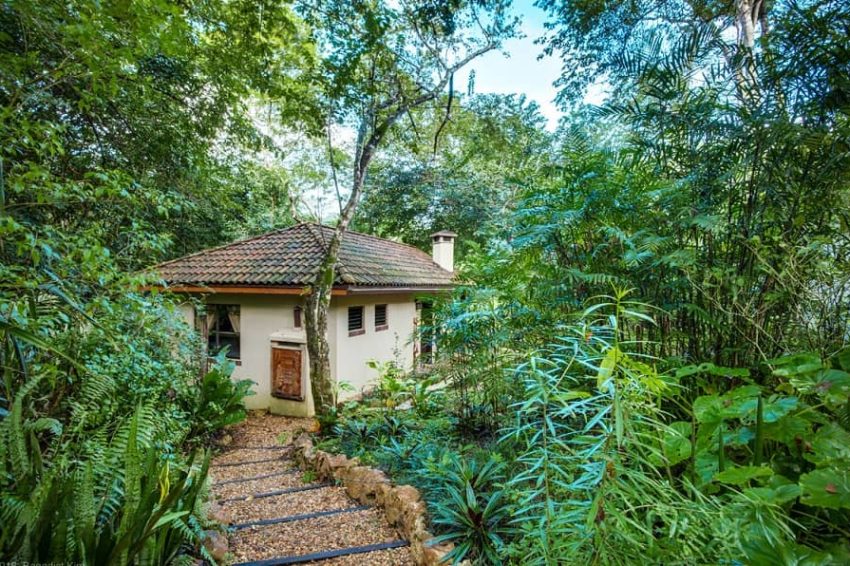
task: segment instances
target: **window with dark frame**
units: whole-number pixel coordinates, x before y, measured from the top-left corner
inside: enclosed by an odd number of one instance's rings
[[[348,326],[349,336],[353,336],[363,334],[365,333],[364,322],[364,306],[353,306],[348,308]]]
[[[208,352],[209,356],[216,356],[223,348],[228,347],[226,357],[232,359],[240,359],[240,330],[241,326],[240,319],[240,305],[207,305],[206,312],[206,321],[208,341]]]
[[[380,331],[388,329],[387,308],[387,304],[380,304],[375,306],[375,313],[374,322],[376,331]]]
[[[296,306],[294,309],[294,328],[302,328],[302,307]]]

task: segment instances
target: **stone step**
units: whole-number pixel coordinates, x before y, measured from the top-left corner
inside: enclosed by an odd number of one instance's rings
[[[240,451],[253,451],[260,450],[258,451],[269,450],[291,450],[291,445],[250,445],[248,446],[232,446],[221,449],[222,454]]]
[[[379,510],[371,508],[356,512],[324,516],[300,521],[246,528],[232,533],[230,550],[233,554],[235,561],[247,561],[280,560],[284,557],[297,557],[295,562],[268,562],[272,564],[303,563],[319,558],[303,558],[315,553],[367,547],[371,545],[392,544],[400,547],[406,545],[397,532],[386,524]],[[373,552],[382,548],[373,548],[365,552]],[[330,554],[323,559],[335,557]],[[368,564],[364,557],[362,564]],[[340,551],[340,555],[349,553]]]
[[[410,550],[407,546],[385,550],[377,551],[362,555],[349,555],[311,563],[323,566],[412,566],[416,564],[412,558]]]
[[[325,516],[363,511],[369,508],[368,506],[356,506],[346,508],[302,514],[250,522],[237,524],[232,525],[229,527],[231,531],[241,530],[247,528],[256,528],[276,524],[295,522]]]
[[[398,566],[400,562],[375,562],[376,554],[383,551],[402,548],[409,546],[408,542],[401,540],[389,542],[318,552],[295,556],[282,556],[269,559],[238,563],[233,566],[281,566],[295,564],[313,564],[317,563],[328,564],[330,560],[340,557],[355,558],[359,561],[350,564],[363,564],[365,559],[370,564],[391,564]]]
[[[247,477],[241,477],[217,482],[215,486],[219,487],[225,485],[240,483],[249,483],[275,477],[280,477],[288,475],[304,474],[300,468],[292,468],[287,470]]]
[[[236,448],[222,452],[213,456],[212,463],[213,467],[250,461],[277,459],[289,457],[290,451],[288,447],[286,449],[278,448],[260,448],[254,449]]]

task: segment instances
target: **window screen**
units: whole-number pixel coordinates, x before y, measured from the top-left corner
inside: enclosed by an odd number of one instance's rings
[[[294,328],[302,328],[302,307],[296,306],[294,309]]]
[[[363,306],[354,306],[348,308],[348,327],[349,333],[362,333],[364,330],[364,322],[363,318],[364,308]]]
[[[375,326],[376,330],[383,330],[388,327],[387,316],[387,304],[375,305]]]

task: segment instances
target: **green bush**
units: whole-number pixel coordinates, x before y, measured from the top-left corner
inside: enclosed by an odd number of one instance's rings
[[[165,458],[152,441],[156,433],[157,412],[150,407],[139,407],[128,420],[119,425],[108,443],[99,445],[88,455],[73,453],[74,443],[67,440],[61,446],[51,445],[52,453],[44,454],[35,435],[40,423],[23,421],[21,413],[22,402],[17,399],[10,414],[0,425],[0,452],[3,456],[2,504],[0,518],[7,527],[0,536],[0,554],[7,560],[33,562],[71,562],[93,564],[170,563],[189,544],[198,544],[202,538],[204,519],[201,508],[205,498],[209,455],[201,455],[199,464],[194,453],[186,462]],[[60,426],[55,422],[53,432],[61,435]],[[205,558],[211,559],[200,546]]]
[[[249,384],[230,383],[229,366],[214,366],[203,381],[197,380],[197,363],[191,356],[190,333],[168,297],[101,290],[93,297],[78,298],[60,289],[29,296],[18,296],[13,290],[0,288],[0,352],[3,372],[0,430],[0,519],[6,527],[0,535],[0,556],[5,560],[45,562],[71,561],[94,564],[168,563],[180,554],[204,552],[199,542],[207,525],[202,510],[206,497],[207,456],[194,456],[193,449],[213,430],[242,419],[245,415],[242,399]]]
[[[196,438],[213,435],[224,428],[242,421],[247,417],[247,411],[244,401],[245,397],[255,394],[250,390],[254,382],[247,379],[234,381],[231,377],[235,364],[225,356],[225,352],[220,352],[215,359],[214,363],[203,377],[199,385],[197,398],[188,406],[192,416],[193,428],[189,436]]]
[[[504,497],[505,493],[498,485],[503,480],[504,466],[498,459],[491,456],[483,465],[475,459],[465,459],[452,455],[443,461],[439,470],[431,470],[432,474],[437,473],[440,481],[440,499],[430,507],[435,515],[433,522],[442,532],[436,540],[440,542],[450,541],[457,544],[448,557],[456,563],[469,557],[490,564],[500,564],[503,548],[505,544],[504,536],[508,533],[508,522],[510,510]]]

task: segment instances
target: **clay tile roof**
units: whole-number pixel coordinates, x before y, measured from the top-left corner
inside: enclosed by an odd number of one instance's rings
[[[295,226],[192,254],[154,266],[152,270],[170,285],[229,285],[302,286],[312,283],[334,229],[313,223],[304,223]],[[429,254],[411,246],[364,234],[348,231],[342,238],[336,284],[357,286],[444,287],[452,285],[453,275],[436,264]]]

